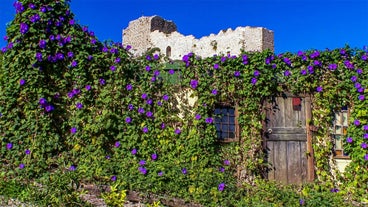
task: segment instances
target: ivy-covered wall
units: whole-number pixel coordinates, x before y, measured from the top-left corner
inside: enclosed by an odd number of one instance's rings
[[[244,183],[256,184],[268,166],[264,159],[262,144],[262,123],[265,118],[262,107],[264,101],[285,91],[297,94],[310,94],[312,98],[312,109],[313,117],[310,123],[318,128],[313,138],[316,172],[318,181],[360,201],[367,201],[368,165],[368,140],[367,90],[368,50],[345,48],[321,51],[314,50],[276,55],[270,51],[243,54],[239,56],[219,56],[203,59],[191,53],[184,56],[176,70],[170,69],[170,63],[166,64],[164,57],[152,54],[136,59],[128,52],[130,48],[113,43],[101,43],[87,27],[80,26],[69,9],[68,1],[39,1],[21,0],[14,4],[17,14],[7,30],[8,45],[2,50],[3,54],[0,75],[0,129],[1,139],[0,158],[3,178],[29,183],[37,182],[46,185],[70,179],[75,183],[118,183],[121,189],[138,190],[177,197],[215,205],[234,202],[231,196]],[[344,146],[352,160],[343,176],[334,177],[332,166],[332,142],[329,133],[333,112],[347,105],[351,110],[350,125]],[[241,130],[239,143],[219,144],[216,134],[214,107],[218,102],[230,102],[237,105]],[[196,104],[179,118],[180,109],[188,109],[174,98],[183,89],[192,90],[192,95],[198,98]],[[59,195],[45,194],[51,205]]]

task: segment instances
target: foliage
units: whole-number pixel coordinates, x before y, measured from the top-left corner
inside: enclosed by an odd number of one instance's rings
[[[367,51],[349,48],[321,51],[312,50],[295,54],[288,53],[277,55],[270,51],[258,52],[245,52],[238,56],[216,56],[203,59],[191,53],[184,55],[181,63],[167,64],[162,57],[152,51],[139,58],[134,58],[129,52],[130,46],[123,47],[120,43],[100,42],[88,28],[78,25],[67,1],[38,1],[23,0],[15,3],[17,15],[7,29],[8,46],[3,49],[0,76],[0,131],[2,135],[0,153],[1,167],[7,180],[15,179],[34,190],[32,196],[38,198],[41,205],[74,205],[80,203],[78,190],[82,182],[92,182],[116,186],[118,191],[103,195],[112,202],[124,198],[124,190],[138,190],[142,192],[174,196],[211,206],[225,205],[232,206],[236,205],[231,198],[240,198],[245,191],[247,198],[239,204],[271,203],[297,205],[299,196],[294,190],[270,184],[259,183],[268,167],[264,159],[262,140],[263,105],[268,99],[287,91],[297,94],[310,94],[313,102],[313,120],[309,120],[317,129],[313,145],[315,153],[317,180],[328,189],[339,188],[339,195],[359,201],[366,201],[368,177],[368,159],[366,143],[368,126],[366,90],[367,82]],[[338,182],[333,178],[334,168],[330,165],[333,154],[329,128],[332,113],[346,104],[352,109],[347,137],[346,149],[353,161]],[[216,104],[226,102],[237,106],[239,115],[238,121],[241,126],[241,137],[238,143],[220,144],[217,140],[214,111]],[[322,201],[341,202],[327,191],[318,189],[302,195],[312,203]],[[237,187],[244,183],[258,186],[254,189],[247,185],[243,188]],[[8,190],[7,194],[12,195],[18,191]],[[176,68],[171,71],[170,65]]]
[[[125,202],[126,196],[126,191],[122,190],[120,191],[117,189],[118,185],[119,184],[115,184],[111,186],[110,192],[104,193],[102,194],[102,198],[103,198],[106,204],[106,205],[116,207],[123,207]]]

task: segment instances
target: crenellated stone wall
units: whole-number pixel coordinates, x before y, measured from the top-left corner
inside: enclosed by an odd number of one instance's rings
[[[123,45],[131,45],[133,53],[138,56],[152,48],[159,48],[161,53],[173,59],[181,59],[183,55],[193,51],[197,55],[204,57],[209,57],[215,54],[228,54],[235,55],[240,54],[241,50],[248,51],[261,51],[267,49],[274,50],[274,38],[273,31],[260,27],[238,27],[234,30],[230,29],[222,30],[217,34],[213,34],[197,39],[192,35],[185,36],[177,32],[177,28],[174,22],[165,20],[158,16],[153,16],[149,17],[142,17],[136,20],[131,21],[126,29],[123,30]]]

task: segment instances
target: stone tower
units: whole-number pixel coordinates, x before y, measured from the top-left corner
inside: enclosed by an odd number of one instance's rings
[[[136,20],[131,21],[126,29],[123,30],[123,45],[131,45],[135,55],[140,55],[152,48],[159,48],[161,53],[173,59],[181,59],[182,56],[190,52],[193,52],[197,55],[204,57],[209,57],[215,54],[228,54],[236,55],[240,54],[241,50],[248,51],[261,51],[267,49],[274,50],[274,38],[273,31],[260,27],[238,27],[234,30],[230,29],[220,31],[217,35],[213,34],[197,39],[193,35],[185,36],[177,32],[177,28],[174,22],[165,20],[158,16],[152,16],[150,17],[142,17]]]

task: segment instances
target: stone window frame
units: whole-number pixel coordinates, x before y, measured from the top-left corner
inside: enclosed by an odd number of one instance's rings
[[[350,159],[350,156],[345,153],[344,152],[344,146],[343,148],[344,141],[346,137],[350,114],[350,110],[351,109],[346,106],[345,106],[340,109],[342,110],[335,111],[333,114],[333,119],[332,124],[330,130],[330,134],[333,140],[333,157],[336,159]]]
[[[228,102],[223,102],[215,104],[215,108],[213,113],[214,115],[214,122],[216,129],[216,137],[219,143],[225,143],[238,142],[240,139],[240,128],[238,120],[239,119],[238,104],[236,104]],[[218,122],[220,117],[218,116],[222,113],[218,114],[216,112],[217,109],[233,109],[234,113],[235,114],[230,114],[230,117],[224,122],[222,122],[226,120],[221,120],[220,125],[222,125],[230,127],[230,125],[233,125],[234,129],[233,133],[235,137],[224,137],[218,136],[219,128]],[[230,120],[230,118],[233,117],[234,119],[232,124]],[[231,132],[229,128],[228,127],[227,133]]]

